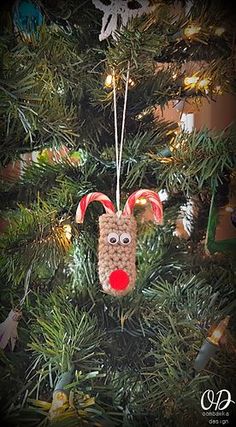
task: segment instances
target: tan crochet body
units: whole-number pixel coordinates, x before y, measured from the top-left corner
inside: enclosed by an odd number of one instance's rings
[[[136,273],[136,267],[135,263],[136,251],[137,229],[137,224],[134,216],[122,216],[118,217],[117,214],[104,214],[99,217],[99,227],[100,231],[99,242],[99,255],[98,268],[100,281],[104,291],[109,294],[115,296],[123,296],[130,292],[135,287]],[[117,270],[123,270],[129,275],[129,283],[126,289],[117,291],[110,286],[109,279],[111,273]],[[113,245],[109,243],[108,239],[109,233],[115,233],[120,237],[124,233],[129,233],[131,237],[131,242],[124,246],[120,241]]]

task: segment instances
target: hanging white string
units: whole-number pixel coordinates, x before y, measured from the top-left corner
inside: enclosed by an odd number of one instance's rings
[[[130,63],[128,60],[127,73],[126,78],[125,93],[124,104],[122,122],[122,127],[121,134],[120,147],[119,166],[119,174],[121,169],[121,165],[123,146],[124,135],[125,123],[126,113],[127,103],[128,89],[129,79]]]
[[[118,134],[117,117],[117,113],[116,94],[116,88],[115,77],[115,73],[114,68],[112,73],[113,93],[114,120],[115,140],[115,145],[116,165],[116,199],[117,211],[121,210],[120,209],[120,205],[119,184],[118,172],[119,162],[119,148],[118,143],[119,145],[118,138]]]
[[[130,66],[130,62],[128,61],[126,78],[125,91],[124,103],[122,120],[122,124],[120,141],[120,145],[119,147],[118,135],[117,112],[116,88],[115,75],[114,69],[112,74],[113,90],[114,117],[115,139],[116,166],[116,200],[117,212],[120,213],[120,180],[121,168],[122,156],[124,136],[125,123],[127,103],[128,91],[129,78]]]

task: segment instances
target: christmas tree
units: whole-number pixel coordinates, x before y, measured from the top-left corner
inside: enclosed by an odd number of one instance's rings
[[[5,4],[1,16],[1,81],[0,85],[1,133],[1,303],[0,318],[1,412],[4,425],[27,426],[180,426],[205,426],[211,420],[229,424],[235,413],[235,370],[235,236],[220,237],[219,212],[224,211],[223,219],[235,228],[235,209],[232,202],[235,190],[235,129],[233,124],[219,131],[205,127],[190,130],[177,122],[163,119],[162,112],[171,103],[183,113],[185,105],[200,109],[204,101],[218,100],[223,94],[235,94],[234,21],[236,16],[220,2],[210,1],[176,2],[142,1],[120,2],[46,0],[41,2],[27,0]],[[120,275],[117,283],[102,284],[101,265],[112,266],[123,275],[127,259],[134,256],[134,246],[129,250],[131,237],[126,228],[123,238],[112,228],[108,242],[112,249],[98,249],[100,215],[117,203],[115,210],[121,211],[133,199],[131,212],[137,220],[137,245],[132,267],[136,272],[136,278],[128,293]],[[224,406],[215,404],[219,390],[227,390],[229,401],[224,414],[212,416],[206,410],[218,412]],[[100,193],[87,208],[82,225],[78,204],[84,196],[87,204],[91,193]],[[112,255],[118,238],[123,256]],[[211,401],[201,402],[206,390],[211,390]],[[159,225],[155,221],[155,203],[159,203]],[[96,201],[102,195],[103,205]]]

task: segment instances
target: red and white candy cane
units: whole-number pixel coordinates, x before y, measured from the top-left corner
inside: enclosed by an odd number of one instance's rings
[[[82,198],[78,205],[76,213],[76,222],[79,223],[83,223],[84,218],[85,214],[87,208],[90,203],[96,201],[100,202],[103,206],[106,212],[106,213],[110,214],[115,213],[115,208],[112,202],[109,198],[109,197],[104,194],[100,192],[94,192],[87,195],[86,195]]]
[[[163,217],[163,212],[162,203],[158,194],[155,192],[151,190],[145,189],[140,189],[135,192],[129,196],[126,203],[123,211],[123,215],[125,216],[129,216],[133,214],[133,212],[135,205],[136,201],[141,197],[147,199],[151,204],[154,216],[155,221],[158,223],[162,223]]]

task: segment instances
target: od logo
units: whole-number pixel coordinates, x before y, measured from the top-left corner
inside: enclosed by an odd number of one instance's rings
[[[230,404],[231,403],[235,403],[231,398],[231,394],[228,390],[224,389],[221,390],[216,393],[214,393],[214,391],[210,389],[208,389],[202,394],[201,401],[201,405],[202,409],[206,411],[212,408],[212,405],[215,411],[219,410],[223,410],[227,408]]]

